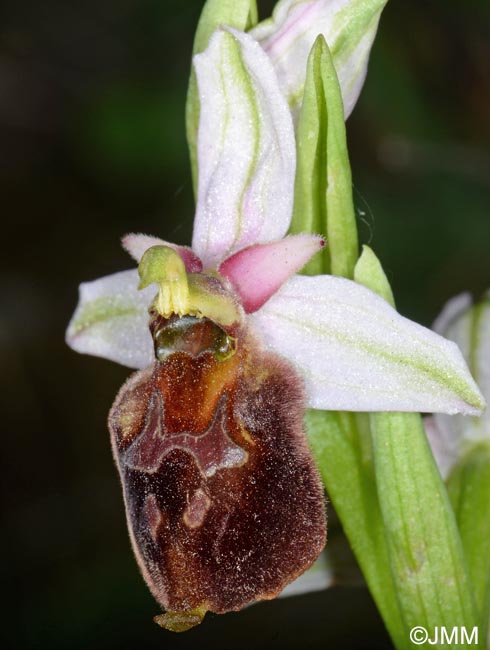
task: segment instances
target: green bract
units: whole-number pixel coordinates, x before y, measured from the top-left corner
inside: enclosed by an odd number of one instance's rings
[[[319,256],[313,259],[305,269],[309,274],[328,273],[351,278],[358,253],[357,234],[351,188],[352,182],[346,143],[343,105],[336,73],[331,55],[323,36],[318,36],[308,60],[304,97],[297,130],[297,164],[294,211],[291,226],[291,233],[312,232],[324,234],[328,242],[323,259]]]

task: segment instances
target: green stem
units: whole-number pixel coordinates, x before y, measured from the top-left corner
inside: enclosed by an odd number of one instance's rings
[[[346,535],[355,554],[370,590],[391,636],[397,647],[402,647],[408,636],[400,610],[390,565],[381,512],[379,506],[369,443],[368,420],[362,414],[308,411],[306,418],[309,440],[328,493],[340,518]]]
[[[375,413],[370,416],[373,444],[373,451],[379,502],[383,519],[391,566],[400,604],[407,627],[424,626],[432,639],[436,627],[449,629],[465,627],[469,631],[479,624],[462,546],[448,495],[433,458],[418,414],[388,413]],[[449,647],[443,643],[434,647]]]

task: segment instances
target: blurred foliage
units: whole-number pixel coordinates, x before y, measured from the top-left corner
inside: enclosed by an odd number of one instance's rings
[[[204,643],[221,648],[297,648],[323,648],[328,641],[336,648],[390,647],[375,608],[364,590],[343,588],[257,606],[239,614],[209,618],[202,627],[178,638],[155,627],[150,618],[158,609],[139,576],[128,543],[119,485],[111,456],[104,419],[115,394],[129,372],[103,360],[77,356],[63,345],[64,330],[76,302],[76,284],[132,265],[117,240],[126,231],[143,231],[184,244],[191,240],[193,201],[184,130],[184,106],[193,34],[202,3],[198,0],[112,0],[78,3],[61,0],[4,0],[0,9],[0,185],[4,215],[1,284],[0,350],[4,381],[2,386],[3,460],[2,580],[8,599],[0,638],[6,648],[185,648]],[[401,312],[429,325],[447,298],[464,289],[478,294],[489,285],[490,193],[489,121],[489,7],[487,1],[449,2],[442,0],[390,1],[381,22],[363,95],[347,125],[361,240],[371,245],[385,266]],[[263,2],[263,16],[273,2]]]

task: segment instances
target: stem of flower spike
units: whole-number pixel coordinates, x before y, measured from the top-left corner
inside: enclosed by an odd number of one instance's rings
[[[465,628],[470,635],[478,621],[461,541],[447,493],[429,447],[419,414],[399,413],[372,413],[370,417],[374,464],[379,503],[383,522],[393,578],[406,630],[405,642],[400,647],[406,647],[411,628],[421,626],[427,630],[431,639],[436,628],[449,630]],[[354,279],[376,291],[387,300],[392,300],[392,293],[381,266],[367,246],[356,268]],[[440,638],[441,646],[447,645]],[[481,629],[479,639],[484,638]]]
[[[309,441],[326,488],[342,523],[344,531],[356,556],[370,590],[396,647],[402,648],[406,642],[407,636],[399,605],[390,565],[382,517],[379,505],[370,447],[368,419],[360,414],[311,410],[306,413],[306,425]]]
[[[402,413],[377,413],[370,416],[378,495],[386,533],[393,575],[407,631],[417,626],[423,626],[432,638],[436,628],[465,628],[470,634],[478,621],[461,541],[446,490],[432,456],[419,415]]]

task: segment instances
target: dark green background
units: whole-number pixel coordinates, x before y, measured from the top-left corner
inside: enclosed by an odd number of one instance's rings
[[[77,301],[77,283],[132,266],[118,243],[120,235],[136,230],[189,244],[194,208],[184,132],[184,104],[193,33],[202,3],[198,0],[28,1],[4,0],[0,9],[0,191],[3,219],[0,322],[2,455],[2,637],[7,648],[235,648],[386,648],[390,645],[366,590],[345,587],[307,596],[255,606],[242,613],[208,618],[201,627],[179,637],[158,629],[150,619],[159,611],[139,575],[129,547],[118,480],[112,461],[105,421],[108,408],[129,371],[107,361],[76,355],[63,344],[64,330]],[[488,3],[482,1],[391,0],[384,14],[363,95],[347,126],[362,241],[370,243],[385,265],[401,312],[428,325],[448,298],[466,288],[477,294],[489,286],[490,202],[488,35]]]

